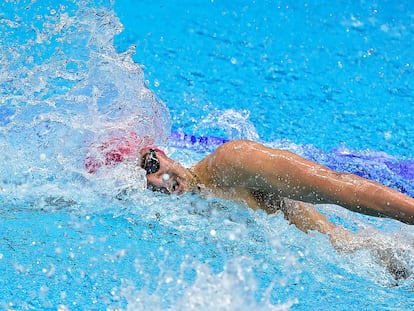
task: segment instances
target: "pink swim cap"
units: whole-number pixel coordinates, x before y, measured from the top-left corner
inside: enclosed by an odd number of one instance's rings
[[[85,159],[84,166],[88,173],[95,173],[100,167],[112,165],[122,162],[129,159],[133,159],[137,158],[139,151],[144,147],[152,144],[154,139],[147,137],[141,138],[134,132],[128,132],[120,131],[106,139],[101,143],[92,143],[90,146]]]

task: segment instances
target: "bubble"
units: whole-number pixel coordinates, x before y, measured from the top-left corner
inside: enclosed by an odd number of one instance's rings
[[[61,304],[59,305],[58,306],[58,311],[69,311],[70,309],[68,306]]]

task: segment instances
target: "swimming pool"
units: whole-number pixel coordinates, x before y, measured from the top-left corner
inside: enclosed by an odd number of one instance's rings
[[[121,128],[151,135],[170,155],[190,166],[208,151],[170,138],[170,131],[228,139],[245,138],[259,140],[271,146],[289,149],[341,170],[355,172],[386,183],[413,196],[412,170],[414,125],[411,121],[414,113],[413,58],[410,44],[414,36],[414,7],[408,1],[397,4],[390,1],[348,3],[344,1],[311,3],[304,1],[134,1],[122,0],[112,4],[105,1],[71,2],[4,2],[0,13],[1,153],[0,268],[1,274],[0,308],[20,310],[143,310],[311,310],[388,309],[409,310],[414,303],[414,276],[397,280],[387,271],[377,255],[367,250],[349,254],[337,254],[326,237],[315,233],[306,235],[286,223],[282,216],[251,211],[230,202],[190,195],[171,197],[146,191],[142,173],[131,169],[131,162],[98,175],[90,176],[83,169],[83,159],[91,142]],[[394,221],[355,215],[334,206],[320,206],[335,222],[355,230],[367,230],[380,251],[395,254],[409,270],[414,270],[414,228]]]

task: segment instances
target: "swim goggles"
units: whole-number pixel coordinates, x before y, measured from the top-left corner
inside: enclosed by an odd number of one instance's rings
[[[146,172],[146,175],[152,174],[157,172],[160,168],[160,162],[156,154],[155,150],[150,148],[148,153],[145,154],[142,159],[141,166]]]

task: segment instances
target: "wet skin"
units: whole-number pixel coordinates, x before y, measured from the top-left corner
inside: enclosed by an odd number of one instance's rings
[[[390,217],[409,224],[414,224],[414,199],[378,183],[351,174],[339,173],[285,150],[275,150],[255,142],[240,140],[227,143],[221,146],[190,169],[186,169],[182,165],[168,157],[162,152],[155,152],[159,162],[159,169],[154,173],[147,174],[147,182],[150,189],[172,194],[181,194],[188,191],[197,191],[203,189],[213,195],[247,205],[254,209],[263,209],[270,213],[281,210],[289,221],[297,226],[303,231],[316,230],[326,234],[337,228],[321,215],[312,204],[328,203],[338,205],[359,213],[381,217]],[[146,157],[151,148],[145,148],[140,152],[142,157]]]
[[[274,208],[270,205],[281,203],[285,198],[314,204],[321,203],[328,203],[340,205],[350,210],[368,215],[393,218],[409,224],[414,224],[414,199],[378,183],[352,174],[334,172],[326,167],[305,159],[288,151],[272,149],[251,141],[232,141],[221,146],[214,152],[191,168],[187,169],[161,152],[155,152],[161,166],[158,171],[147,175],[148,184],[156,190],[163,189],[168,193],[182,194],[187,191],[197,191],[201,185],[215,195],[234,200],[239,198],[253,208],[262,208],[271,212]],[[140,151],[143,157],[148,153],[150,148],[146,148]]]

